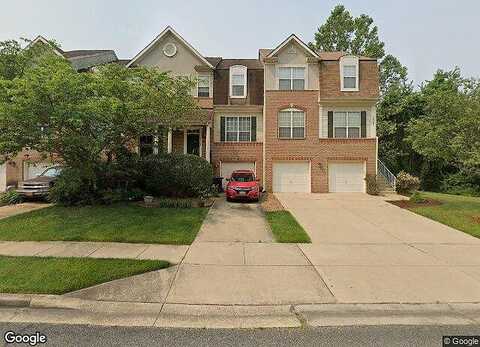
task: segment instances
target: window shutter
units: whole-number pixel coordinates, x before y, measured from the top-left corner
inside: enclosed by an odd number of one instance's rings
[[[361,136],[362,138],[366,138],[367,137],[366,130],[366,111],[361,111]]]
[[[328,138],[333,138],[333,111],[328,111]]]
[[[251,118],[251,140],[252,142],[256,142],[256,136],[257,126],[256,122],[257,118],[253,116]]]
[[[225,142],[225,117],[221,117],[220,120],[221,124],[220,129],[221,134],[220,138],[221,142]]]

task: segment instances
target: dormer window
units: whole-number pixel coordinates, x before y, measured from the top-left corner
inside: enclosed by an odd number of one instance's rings
[[[359,91],[359,64],[358,57],[352,56],[345,56],[340,59],[340,69],[341,91]]]
[[[246,98],[247,94],[247,66],[236,65],[230,67],[230,98]]]

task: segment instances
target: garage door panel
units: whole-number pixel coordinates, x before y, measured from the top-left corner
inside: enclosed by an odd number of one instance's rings
[[[329,166],[329,192],[365,192],[365,182],[364,163],[330,163]]]
[[[273,163],[273,192],[310,192],[310,170],[308,162],[303,162],[299,163]]]

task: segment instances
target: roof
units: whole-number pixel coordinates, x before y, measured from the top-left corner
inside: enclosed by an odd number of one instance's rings
[[[93,67],[110,63],[119,61],[113,50],[105,50],[103,51],[89,51],[89,53],[84,53],[84,55],[79,54],[69,57],[68,58],[66,53],[65,56],[76,70],[84,70],[89,69]]]
[[[74,58],[88,56],[95,55],[107,52],[115,52],[112,50],[74,50],[70,51],[64,51],[63,54],[66,58]]]
[[[192,46],[171,27],[167,26],[157,37],[141,51],[126,65],[129,67],[135,63],[139,59],[144,55],[150,51],[160,39],[168,33],[172,34],[187,47],[191,50],[191,52],[195,55],[208,66],[213,69],[215,67],[208,61]]]
[[[263,66],[261,62],[257,59],[222,59],[216,67],[216,69],[229,69],[231,66],[238,65],[246,66],[248,70],[249,69],[259,69],[263,70]]]
[[[216,67],[218,64],[222,59],[222,57],[205,57],[206,60],[214,67]]]
[[[273,51],[273,49],[259,49],[259,60],[261,61]]]
[[[309,48],[307,44],[306,44],[294,34],[293,33],[288,37],[274,49],[267,55],[267,57],[271,57],[275,55],[276,54],[291,41],[294,41],[314,57],[318,57],[318,53]]]
[[[318,52],[318,56],[319,55],[321,60],[339,60],[342,56],[349,55],[351,54],[346,52],[340,51],[336,51],[334,52]],[[364,56],[358,56],[360,60],[368,60],[375,61],[378,59]]]

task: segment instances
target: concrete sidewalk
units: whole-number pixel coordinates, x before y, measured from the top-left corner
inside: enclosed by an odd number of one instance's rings
[[[27,202],[29,203],[24,203],[13,205],[1,206],[0,209],[0,219],[1,219],[28,212],[45,208],[52,206],[52,205],[47,203]]]
[[[40,241],[42,242],[28,241],[19,242],[13,241],[0,241],[0,255],[12,256],[65,257],[111,258],[138,259],[166,260],[173,264],[180,263],[184,256],[189,246],[185,246],[152,244],[134,244],[103,242],[79,242],[57,241]]]

